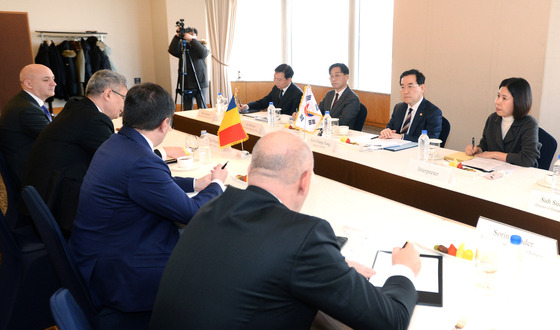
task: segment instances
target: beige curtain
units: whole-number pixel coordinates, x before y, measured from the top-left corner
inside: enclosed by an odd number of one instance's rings
[[[229,61],[233,44],[234,31],[236,18],[237,0],[206,0],[206,6],[207,18],[209,29],[209,35],[210,49],[212,49],[212,57],[211,61],[212,69],[212,76],[209,95],[213,108],[219,91],[230,100],[232,95],[230,80],[228,74]]]

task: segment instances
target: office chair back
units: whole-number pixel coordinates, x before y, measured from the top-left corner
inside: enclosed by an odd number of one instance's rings
[[[55,323],[50,313],[44,313],[48,307],[49,299],[52,294],[60,285],[50,263],[44,246],[33,232],[35,239],[30,241],[26,231],[16,231],[10,226],[19,215],[16,208],[16,201],[17,193],[3,156],[0,153],[0,251],[1,255],[0,272],[0,329],[43,329],[51,326]]]
[[[540,151],[540,157],[538,161],[538,168],[542,169],[549,170],[552,160],[556,152],[557,148],[557,142],[555,138],[543,129],[539,127],[538,137],[539,141],[542,145]]]
[[[57,275],[63,287],[65,287],[70,291],[89,320],[95,320],[97,312],[93,305],[89,292],[82,279],[66,241],[61,232],[52,214],[34,187],[30,186],[26,186],[21,193],[34,223],[46,248]]]
[[[91,330],[92,328],[80,307],[75,300],[68,289],[64,288],[61,288],[53,294],[50,300],[51,311],[57,326],[61,330]]]
[[[353,130],[360,131],[362,130],[367,116],[367,109],[364,104],[360,103],[360,109],[355,121],[352,127],[348,127]]]
[[[444,117],[442,117],[442,132],[441,130],[439,139],[442,141],[441,146],[443,148],[444,148],[448,137],[450,132],[450,122]]]

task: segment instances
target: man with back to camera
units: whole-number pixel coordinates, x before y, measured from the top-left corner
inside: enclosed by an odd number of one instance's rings
[[[202,207],[186,228],[170,258],[162,277],[150,325],[151,329],[308,329],[319,310],[353,328],[392,329],[407,329],[418,297],[412,281],[421,269],[419,255],[412,244],[393,250],[393,274],[379,290],[366,279],[374,273],[351,267],[341,254],[334,232],[327,221],[299,213],[309,191],[313,168],[313,156],[309,147],[301,137],[286,131],[276,131],[266,135],[255,144],[248,172],[248,188],[241,190],[230,186],[224,194]]]
[[[179,58],[179,65],[178,80],[183,74],[182,69],[184,64],[186,67],[186,74],[183,89],[185,91],[184,100],[184,110],[193,110],[193,98],[195,98],[199,109],[206,108],[208,85],[206,57],[209,53],[205,40],[198,40],[198,32],[196,28],[190,27],[186,27],[182,38],[186,40],[186,44],[192,63],[192,67],[187,55],[187,62],[183,64],[179,34],[179,29],[169,45],[168,52],[173,56]],[[200,86],[200,94],[198,91],[197,79]]]
[[[6,161],[8,167],[13,176],[14,182],[18,190],[22,188],[22,181],[26,163],[31,150],[34,143],[39,134],[52,120],[51,116],[44,103],[46,99],[54,95],[54,90],[56,85],[52,71],[46,66],[39,64],[31,64],[24,67],[20,72],[20,83],[22,90],[9,101],[3,110],[0,119],[0,150]]]
[[[400,77],[400,84],[403,101],[395,105],[391,118],[385,129],[381,131],[379,137],[385,139],[402,139],[416,142],[421,134],[422,130],[427,130],[429,138],[439,138],[442,128],[442,112],[439,108],[423,97],[425,89],[425,76],[415,68],[402,73]]]
[[[34,186],[48,206],[59,225],[64,236],[68,238],[72,230],[72,226],[76,213],[81,185],[92,158],[99,146],[109,138],[114,132],[114,126],[112,120],[122,115],[127,87],[126,78],[120,74],[109,70],[99,70],[88,81],[84,98],[75,97],[68,100],[63,109],[45,129],[39,135],[30,153],[22,184]]]
[[[319,104],[319,107],[325,115],[325,111],[329,111],[332,118],[339,118],[339,125],[343,125],[353,127],[360,109],[360,101],[358,95],[348,87],[349,73],[349,69],[344,63],[335,63],[329,67],[330,82],[334,90],[330,90]]]
[[[259,100],[251,102],[247,104],[242,104],[240,111],[242,113],[246,113],[259,111],[267,109],[269,105],[269,102],[273,102],[274,106],[281,109],[282,114],[292,115],[297,112],[303,93],[301,89],[296,84],[291,81],[294,74],[293,69],[287,64],[281,64],[275,69],[274,78],[274,86],[269,94]]]
[[[161,276],[168,259],[179,238],[179,232],[176,223],[187,224],[202,205],[223,192],[223,183],[227,176],[227,170],[218,165],[212,169],[212,173],[199,179],[172,177],[168,165],[153,152],[153,147],[159,145],[171,129],[171,121],[175,108],[173,98],[160,86],[149,82],[133,86],[127,93],[123,115],[123,127],[98,148],[91,162],[81,188],[77,213],[69,245],[95,306],[112,308],[121,312],[132,312],[144,322],[142,329],[147,326]],[[185,193],[199,191],[192,199]]]

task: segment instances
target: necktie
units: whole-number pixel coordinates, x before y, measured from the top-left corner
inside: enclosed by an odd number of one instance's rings
[[[405,134],[408,130],[410,124],[411,118],[411,116],[412,108],[409,108],[404,122],[402,128],[400,132],[401,134]]]
[[[332,105],[332,109],[334,107],[338,100],[339,96],[338,92],[337,94],[336,92],[335,97]]]
[[[280,101],[283,95],[283,92],[285,91],[281,90],[280,91],[278,100]]]
[[[46,115],[47,115],[49,122],[53,121],[52,120],[52,119],[51,115],[49,111],[45,105],[42,105],[42,108]]]

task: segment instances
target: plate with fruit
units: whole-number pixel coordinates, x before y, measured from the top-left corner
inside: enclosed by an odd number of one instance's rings
[[[355,145],[359,145],[360,144],[355,141],[352,141],[349,137],[345,136],[343,136],[338,140],[343,143]]]
[[[465,243],[461,243],[457,248],[454,244],[445,245],[443,244],[435,245],[432,250],[440,254],[470,261],[474,260],[474,253],[472,249],[465,247]]]
[[[230,175],[235,182],[242,184],[247,184],[247,175],[243,175],[239,174],[235,175],[231,174]]]

